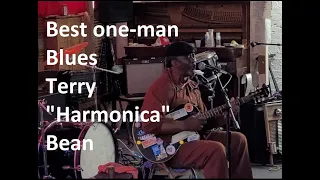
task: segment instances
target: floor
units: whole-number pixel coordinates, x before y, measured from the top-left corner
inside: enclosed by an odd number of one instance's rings
[[[282,171],[281,166],[283,165],[277,165],[280,167],[274,167],[274,168],[262,166],[257,165],[253,165],[252,169],[254,178],[257,179],[282,179]]]
[[[253,175],[255,179],[282,179],[282,165],[280,164],[274,167],[269,167],[260,165],[256,165],[254,163],[252,166]],[[126,133],[120,133],[120,135],[118,135],[118,139],[119,138],[125,143],[127,143],[127,136],[126,138],[124,134],[128,134]],[[134,151],[138,154],[138,153],[134,145],[134,147],[130,149]],[[120,142],[119,145],[120,147],[124,147]],[[124,129],[123,127],[122,131]]]

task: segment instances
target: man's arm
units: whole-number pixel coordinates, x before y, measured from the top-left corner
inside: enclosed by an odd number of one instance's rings
[[[155,134],[160,135],[172,134],[180,132],[184,130],[184,122],[182,121],[175,121],[172,119],[163,117],[165,115],[162,111],[162,106],[170,105],[171,102],[174,94],[174,89],[169,87],[163,87],[162,89],[158,88],[150,89],[147,93],[145,97],[144,102],[142,106],[141,111],[146,110],[150,112],[154,110],[155,110],[159,111],[160,115],[160,122],[143,122],[142,124],[143,130],[147,133]],[[150,114],[146,114],[144,118],[146,118],[144,119],[150,118]]]

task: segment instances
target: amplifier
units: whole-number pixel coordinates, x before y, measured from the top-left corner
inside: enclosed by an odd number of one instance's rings
[[[67,96],[59,93],[52,93],[54,94],[50,94],[41,96],[38,97],[38,100],[42,100],[45,99],[46,103],[45,108],[47,104],[48,105],[53,105],[55,108],[55,112],[49,112],[53,114],[52,115],[48,114],[44,109],[43,112],[43,120],[51,122],[52,121],[54,121],[57,116],[56,107],[61,107],[61,111],[64,112],[66,107],[67,100]],[[39,108],[38,111],[38,122],[40,122],[41,118]]]
[[[247,139],[250,158],[252,163],[258,163],[264,165],[268,164],[272,165],[276,162],[281,161],[282,157],[282,101],[276,101],[258,105],[254,104],[245,104],[241,105],[240,110],[241,128],[241,132],[245,135]]]
[[[163,58],[152,58],[148,60],[145,60],[124,59],[124,63],[125,83],[125,93],[127,97],[144,97],[148,89],[152,84],[155,80],[161,76],[165,69],[165,62]]]

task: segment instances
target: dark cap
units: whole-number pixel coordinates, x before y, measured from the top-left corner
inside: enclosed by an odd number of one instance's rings
[[[192,46],[186,42],[182,41],[178,42],[171,43],[171,44],[167,46],[166,54],[167,58],[169,56],[187,56],[191,54],[196,52],[196,49]]]

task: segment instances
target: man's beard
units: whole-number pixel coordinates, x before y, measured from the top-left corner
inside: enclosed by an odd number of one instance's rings
[[[186,73],[187,76],[191,78],[195,75],[194,74],[193,69],[189,69]]]

